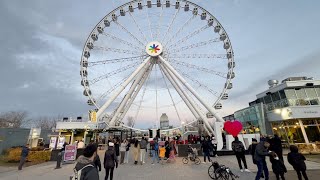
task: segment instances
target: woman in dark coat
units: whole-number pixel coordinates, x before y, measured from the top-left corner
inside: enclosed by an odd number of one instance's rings
[[[108,150],[106,150],[104,160],[104,165],[106,172],[105,180],[108,180],[109,172],[110,174],[110,180],[114,179],[113,178],[113,175],[114,167],[118,168],[118,160],[115,152],[113,148],[114,144],[115,143],[110,142],[108,147]]]
[[[270,158],[270,160],[272,164],[272,169],[274,173],[276,176],[277,180],[280,180],[280,176],[282,180],[285,180],[284,174],[288,171],[287,170],[283,162],[278,156],[276,153],[272,152]]]
[[[302,180],[302,174],[304,178],[306,180],[308,180],[308,178],[306,172],[306,165],[304,161],[307,159],[302,155],[302,154],[298,152],[298,147],[294,145],[290,145],[290,151],[292,152],[288,153],[287,159],[288,157],[288,161],[293,167],[297,173],[298,177],[299,180]]]

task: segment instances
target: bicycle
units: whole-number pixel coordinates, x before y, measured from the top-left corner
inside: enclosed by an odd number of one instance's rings
[[[211,166],[208,169],[208,173],[211,179],[220,180],[229,180],[231,177],[231,180],[236,180],[234,179],[239,178],[239,176],[235,175],[229,168],[224,165],[219,165],[219,163],[217,162],[213,162]]]
[[[198,157],[198,153],[196,148],[192,148],[192,150],[193,152],[188,154],[188,157],[184,157],[182,160],[182,161],[184,164],[188,164],[189,160],[193,162],[197,165],[199,165],[201,162],[200,158]]]

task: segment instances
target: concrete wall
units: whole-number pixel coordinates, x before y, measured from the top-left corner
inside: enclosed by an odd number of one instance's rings
[[[4,152],[2,151],[4,150],[14,146],[21,146],[26,144],[29,136],[30,130],[31,129],[15,128],[0,128],[0,153]]]

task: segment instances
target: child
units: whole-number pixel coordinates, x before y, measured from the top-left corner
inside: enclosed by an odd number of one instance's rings
[[[282,160],[280,160],[276,153],[272,152],[271,153],[270,160],[272,164],[272,168],[274,173],[276,176],[277,180],[280,180],[280,176],[282,180],[285,180],[284,173],[288,172],[287,171],[287,170]]]
[[[292,152],[288,153],[287,159],[288,157],[288,161],[293,167],[297,173],[298,177],[299,180],[302,180],[301,172],[304,177],[305,180],[309,180],[308,179],[306,172],[306,165],[304,161],[307,159],[302,155],[302,154],[298,152],[298,147],[294,145],[290,145],[290,151]]]
[[[159,149],[159,157],[161,160],[161,164],[163,164],[163,160],[165,156],[166,150],[164,146],[162,145]]]

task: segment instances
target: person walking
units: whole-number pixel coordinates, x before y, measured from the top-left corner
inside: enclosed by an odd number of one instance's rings
[[[270,160],[272,164],[272,169],[274,173],[276,176],[277,180],[280,180],[280,176],[282,180],[285,180],[284,174],[288,171],[287,170],[283,162],[277,155],[275,152],[271,152],[273,153],[270,153]]]
[[[126,149],[127,145],[126,140],[123,140],[121,144],[120,145],[120,164],[123,164],[124,162]]]
[[[138,140],[135,140],[133,148],[134,163],[135,164],[139,163],[138,162],[138,160],[140,152],[140,144]]]
[[[255,180],[259,180],[261,177],[262,171],[264,171],[264,175],[266,180],[269,180],[269,173],[268,168],[267,166],[265,157],[268,156],[271,152],[272,151],[268,151],[268,149],[270,145],[267,141],[266,142],[264,138],[262,139],[261,139],[259,144],[256,147],[254,158],[255,161],[258,169],[257,174],[255,178]]]
[[[206,163],[206,158],[208,158],[208,161],[211,162],[209,151],[210,151],[210,146],[208,138],[205,138],[202,143],[201,146],[202,152],[203,150],[204,162],[202,163]]]
[[[116,154],[118,160],[119,158],[120,160],[120,142],[118,138],[117,137],[114,141],[114,150]]]
[[[29,153],[29,144],[26,144],[26,145],[22,147],[21,157],[20,158],[20,162],[18,168],[18,170],[22,170],[22,168],[24,164],[26,161],[27,157]]]
[[[217,141],[215,137],[213,136],[211,141],[212,149],[211,148],[212,152],[213,157],[218,157],[217,152]]]
[[[94,160],[96,155],[97,155],[97,146],[93,144],[90,144],[84,149],[83,154],[84,155],[79,156],[77,160],[77,163],[74,169],[75,173],[75,175],[74,179],[83,180],[99,180],[99,174],[97,170],[97,168],[95,168]]]
[[[277,157],[283,161],[281,162],[285,161],[283,159],[283,153],[282,144],[281,140],[277,134],[275,134],[273,139],[272,142],[273,142],[273,146],[272,151],[274,151],[277,155]]]
[[[104,167],[106,171],[105,180],[109,180],[108,179],[110,173],[110,180],[111,180],[113,179],[113,175],[114,167],[118,168],[118,160],[116,154],[116,152],[114,150],[114,143],[110,142],[108,144],[108,150],[106,150],[104,160]]]
[[[128,163],[129,157],[129,153],[131,144],[130,141],[128,141],[126,140],[127,145],[126,146],[125,159],[124,163]]]
[[[249,146],[248,150],[252,157],[253,164],[257,165],[255,164],[257,164],[254,158],[256,147],[258,144],[257,139],[253,138],[252,140],[252,144]],[[263,171],[261,174],[261,178],[264,178]]]
[[[97,153],[94,159],[94,164],[95,166],[100,173],[101,170],[101,162],[100,158],[98,154]],[[99,146],[97,145],[96,145],[97,147]]]
[[[306,180],[308,180],[308,177],[306,173],[306,165],[304,161],[307,159],[302,155],[302,154],[298,152],[298,147],[294,145],[290,145],[290,152],[288,154],[287,158],[289,163],[292,165],[298,176],[298,179],[301,180],[302,180],[302,174],[304,178]]]
[[[250,172],[247,167],[247,165],[245,155],[245,149],[243,143],[240,141],[239,141],[238,137],[235,137],[235,139],[232,143],[232,149],[234,152],[236,156],[240,170],[241,172],[245,171],[246,172]],[[241,161],[243,162],[244,168],[245,169],[243,169]]]
[[[159,148],[159,157],[161,160],[161,164],[163,164],[163,161],[165,157],[166,149],[163,145]]]
[[[152,159],[152,165],[154,165],[156,159],[159,164],[159,148],[158,139],[155,137],[153,140],[153,144],[151,145]]]
[[[142,137],[142,140],[140,142],[140,159],[141,165],[145,163],[145,158],[147,150],[147,141],[145,137]]]

